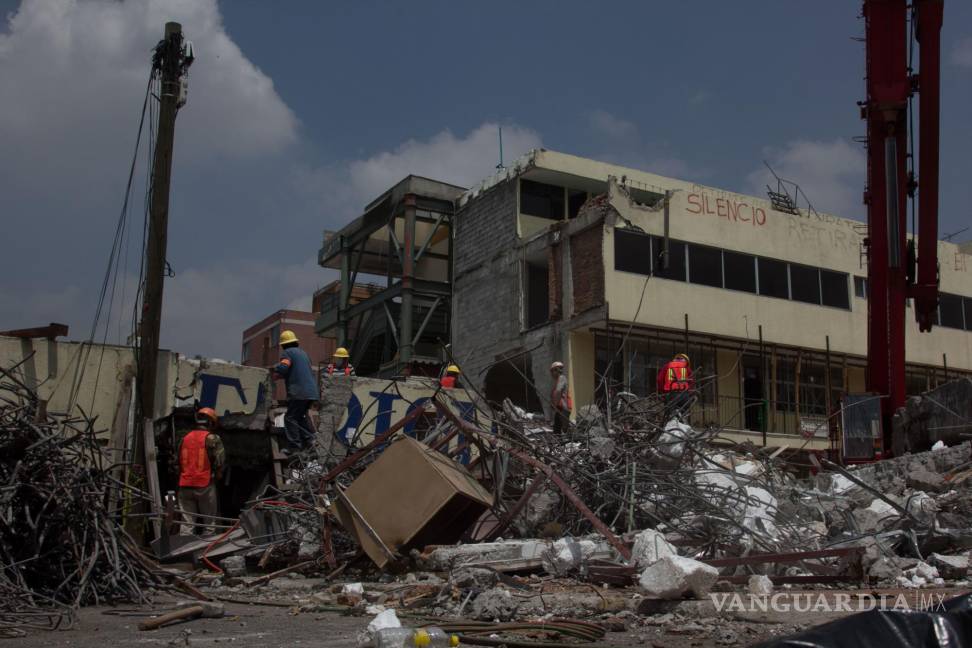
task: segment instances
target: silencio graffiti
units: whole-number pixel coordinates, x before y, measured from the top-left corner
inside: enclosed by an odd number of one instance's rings
[[[715,198],[702,193],[690,193],[687,197],[688,206],[685,211],[692,214],[717,216],[731,222],[740,223],[750,223],[753,227],[765,225],[767,218],[765,210],[742,200],[721,197]]]

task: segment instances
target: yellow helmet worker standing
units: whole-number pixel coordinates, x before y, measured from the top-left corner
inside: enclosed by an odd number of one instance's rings
[[[440,378],[440,387],[447,389],[452,389],[459,386],[458,382],[459,376],[461,372],[459,366],[452,364],[446,368],[446,374]]]
[[[332,376],[336,372],[345,376],[355,376],[354,369],[349,360],[350,356],[348,350],[344,347],[338,347],[333,354],[333,360],[327,367],[326,372],[328,376]]]

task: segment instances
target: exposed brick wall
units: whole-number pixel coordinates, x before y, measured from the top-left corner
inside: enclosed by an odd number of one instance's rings
[[[602,244],[603,240],[603,227],[595,226],[575,235],[570,238],[571,254],[571,274],[573,289],[573,315],[604,304],[604,268]]]
[[[453,298],[454,302],[453,349],[467,379],[479,385],[482,371],[519,336],[521,321],[521,297],[522,289],[517,251],[515,181],[510,181],[496,186],[463,207],[455,217]]]
[[[563,310],[562,306],[563,296],[563,249],[560,244],[550,246],[547,251],[548,281],[549,321],[560,321],[563,317]]]

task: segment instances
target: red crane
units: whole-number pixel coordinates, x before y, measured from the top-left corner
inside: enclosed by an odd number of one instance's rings
[[[868,218],[868,358],[866,381],[868,391],[882,395],[881,408],[884,457],[891,453],[892,415],[905,401],[905,300],[913,297],[915,314],[921,331],[931,331],[938,303],[937,219],[939,171],[940,37],[943,15],[943,0],[914,0],[911,6],[904,0],[864,0],[866,48],[867,100],[861,104],[863,118],[867,120],[867,185],[864,196]],[[917,91],[920,103],[918,177],[908,171],[909,100]],[[917,258],[913,240],[907,241],[907,201],[917,188],[918,201],[917,218]],[[919,70],[916,75],[910,67],[909,45],[913,36],[920,45]]]

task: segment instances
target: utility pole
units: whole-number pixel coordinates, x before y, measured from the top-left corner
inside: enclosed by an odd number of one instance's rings
[[[146,247],[145,280],[138,360],[139,409],[142,418],[152,420],[154,413],[160,328],[166,258],[170,179],[176,113],[185,102],[182,78],[194,59],[191,44],[184,42],[181,24],[169,21],[165,26],[164,39],[157,45],[153,58],[153,70],[160,80],[159,117],[151,180],[150,217],[149,230]]]
[[[159,81],[159,117],[152,171],[148,238],[146,243],[145,276],[142,316],[139,328],[140,340],[137,344],[137,395],[136,422],[141,424],[141,448],[143,453],[146,480],[151,500],[155,536],[160,538],[164,535],[161,523],[162,499],[157,462],[157,451],[154,427],[154,416],[158,355],[166,257],[170,178],[176,113],[185,102],[185,87],[183,77],[194,59],[191,44],[184,41],[181,24],[169,21],[165,26],[164,36],[155,49],[152,62],[153,74]]]

